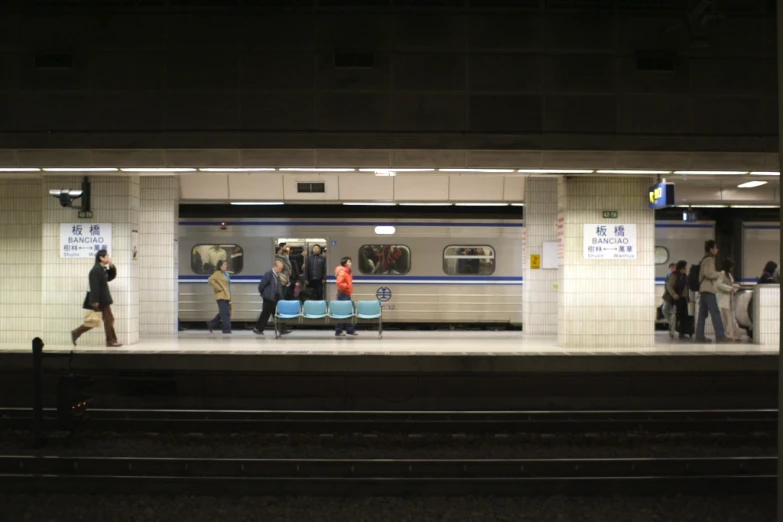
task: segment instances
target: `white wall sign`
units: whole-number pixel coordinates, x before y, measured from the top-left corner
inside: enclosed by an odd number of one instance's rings
[[[636,224],[584,224],[583,258],[588,259],[604,260],[623,259],[637,259]]]
[[[111,254],[112,224],[86,223],[61,223],[60,236],[60,258],[94,258],[96,252],[105,249]]]

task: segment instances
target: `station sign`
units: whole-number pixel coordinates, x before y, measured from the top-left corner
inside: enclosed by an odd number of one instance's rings
[[[636,224],[619,224],[615,225],[597,224],[584,224],[583,253],[584,259],[601,260],[636,259],[637,251]]]
[[[84,258],[93,259],[96,253],[101,250],[108,250],[111,254],[112,228],[112,224],[90,223],[60,223],[60,258]]]
[[[649,188],[649,209],[659,209],[675,205],[675,187],[673,183],[660,183]]]
[[[619,212],[615,210],[611,210],[613,211],[603,211],[603,218],[606,219],[617,219],[619,216]]]

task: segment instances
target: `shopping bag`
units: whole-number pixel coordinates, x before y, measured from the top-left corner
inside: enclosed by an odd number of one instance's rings
[[[102,326],[102,313],[98,311],[88,311],[85,313],[84,324],[85,327],[94,328]]]

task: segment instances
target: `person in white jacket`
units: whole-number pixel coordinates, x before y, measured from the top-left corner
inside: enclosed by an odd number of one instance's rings
[[[734,262],[727,258],[723,264],[723,269],[715,283],[717,294],[718,305],[721,314],[721,318],[725,328],[726,337],[735,341],[740,341],[739,329],[734,318],[734,295],[740,287],[735,282],[732,273],[734,266]]]

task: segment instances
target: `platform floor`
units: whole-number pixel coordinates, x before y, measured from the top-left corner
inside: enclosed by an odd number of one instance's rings
[[[276,340],[272,332],[260,337],[248,331],[236,331],[229,335],[199,331],[185,331],[176,337],[146,338],[136,344],[115,349],[102,346],[45,346],[45,352],[70,352],[96,354],[150,354],[187,355],[210,354],[312,355],[437,356],[584,356],[588,355],[603,356],[621,355],[627,356],[728,355],[778,355],[779,346],[760,346],[748,342],[729,344],[697,344],[687,340],[671,340],[665,332],[657,332],[655,348],[565,348],[558,346],[556,336],[535,336],[519,332],[461,331],[450,332],[398,331],[387,331],[381,340],[372,331],[360,331],[357,337],[336,338],[330,331],[299,330]],[[29,353],[30,346],[14,345],[0,345],[0,353]]]

